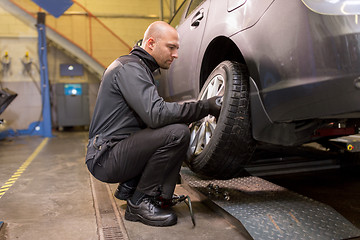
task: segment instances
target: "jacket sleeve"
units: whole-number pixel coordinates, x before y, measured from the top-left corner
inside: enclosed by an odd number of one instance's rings
[[[209,105],[206,100],[181,104],[169,102],[165,102],[163,98],[159,96],[157,89],[152,79],[152,74],[146,69],[138,63],[134,62],[126,64],[117,74],[115,80],[128,105],[133,109],[149,128],[157,128],[174,123],[190,123],[199,120],[209,114]]]

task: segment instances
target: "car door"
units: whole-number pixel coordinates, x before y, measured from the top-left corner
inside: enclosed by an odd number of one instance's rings
[[[198,80],[196,77],[196,72],[200,64],[199,62],[199,51],[205,28],[210,2],[210,0],[192,0],[185,14],[185,19],[176,27],[180,37],[180,46],[178,54],[179,56],[173,63],[167,73],[170,98],[175,101],[184,101],[190,99],[196,98],[198,93],[197,85],[198,87]]]

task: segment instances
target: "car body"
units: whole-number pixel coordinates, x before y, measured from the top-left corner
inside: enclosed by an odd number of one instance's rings
[[[166,100],[182,102],[197,99],[212,72],[224,61],[239,64],[246,68],[248,82],[249,120],[251,136],[254,145],[259,142],[285,146],[299,145],[312,141],[324,141],[332,137],[357,133],[360,122],[360,23],[358,17],[360,2],[352,0],[228,0],[185,0],[170,24],[178,29],[180,40],[179,57],[172,65],[169,70],[162,73],[159,82],[159,92]],[[214,176],[213,172],[198,170],[201,174]],[[237,175],[234,171],[225,177]],[[240,163],[239,169],[245,165]],[[217,124],[222,120],[220,116]],[[250,148],[252,152],[256,146]],[[245,158],[251,158],[250,154]],[[219,178],[225,174],[219,174]]]

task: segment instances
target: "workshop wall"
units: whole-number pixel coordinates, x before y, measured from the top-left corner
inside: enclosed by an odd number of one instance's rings
[[[170,0],[163,0],[163,9],[161,7],[160,0],[134,0],[130,1],[122,0],[113,1],[81,0],[76,1],[83,5],[96,16],[128,44],[132,47],[139,39],[143,38],[143,34],[149,24],[160,19],[161,9],[163,13],[164,21],[168,21],[170,17]],[[177,7],[181,4],[182,0],[177,0],[176,3]]]
[[[37,44],[37,31],[35,27],[23,22],[2,8],[0,3],[0,57],[3,64],[0,67],[0,88],[8,88],[19,95],[1,115],[0,118],[5,119],[9,128],[16,129],[27,129],[30,123],[41,120],[41,105],[39,66]],[[164,0],[162,12],[161,11],[161,5],[159,0],[135,0],[131,1],[115,0],[100,1],[96,0],[79,0],[77,1],[91,12],[116,34],[122,38],[128,45],[132,46],[141,38],[148,25],[154,21],[159,20],[162,14],[163,20],[168,21],[170,17],[170,0]],[[85,69],[82,77],[66,77],[60,76],[60,64],[65,63],[76,63],[76,59],[74,59],[50,41],[48,41],[48,62],[49,80],[51,84],[51,92],[52,114],[53,126],[57,126],[55,107],[57,103],[53,85],[54,86],[58,83],[88,83],[89,87],[89,107],[90,117],[92,115],[95,104],[97,92],[100,82],[99,77],[89,72]],[[74,15],[74,20],[62,22],[61,28],[69,30],[71,25],[80,24],[76,31],[71,31],[75,38],[80,39],[79,42],[88,37],[87,29],[80,26],[83,20],[79,21],[79,18],[75,17],[78,13],[71,10],[65,14]],[[177,7],[179,6],[182,1],[177,1]],[[103,42],[106,43],[106,37]]]
[[[0,70],[0,88],[7,88],[19,94],[15,99],[0,116],[1,119],[5,119],[7,127],[13,129],[27,129],[32,122],[41,120],[41,105],[40,82],[38,52],[38,38],[37,30],[27,25],[0,7],[0,57],[1,61]],[[68,56],[56,47],[49,41],[47,47],[48,51],[48,69],[49,79],[51,86],[51,92],[52,116],[53,126],[57,127],[57,117],[55,109],[56,99],[54,86],[58,83],[82,83],[87,82],[89,85],[89,107],[91,117],[95,103],[99,81],[98,77],[85,70],[84,76],[78,77],[66,77],[60,76],[60,64],[65,63],[76,63],[75,60]]]
[[[99,62],[104,66],[108,65],[117,57],[128,53],[137,41],[142,38],[146,27],[152,22],[161,19],[167,21],[170,17],[170,0],[163,0],[163,5],[160,4],[160,0],[144,1],[137,0],[131,1],[96,1],[92,0],[84,1],[80,0],[73,4],[62,16],[58,18],[48,15],[46,21],[50,26],[89,53]],[[23,5],[27,6],[34,13],[38,10],[37,6],[29,0],[18,0]],[[98,19],[122,40],[117,39],[100,24],[97,20]],[[96,16],[96,19],[90,16]]]

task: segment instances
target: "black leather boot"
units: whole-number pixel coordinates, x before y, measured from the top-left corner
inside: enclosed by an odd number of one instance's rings
[[[130,198],[131,198],[135,191],[137,186],[140,179],[140,175],[136,177],[131,179],[125,182],[120,183],[114,194],[115,197],[121,200],[126,200]]]
[[[125,219],[131,221],[139,221],[147,225],[156,226],[169,226],[177,224],[177,216],[173,210],[169,209],[163,209],[157,205],[153,197],[146,197],[142,199],[139,205],[134,205],[129,199],[127,202],[127,206],[125,214]]]
[[[129,185],[125,183],[120,183],[114,194],[114,196],[118,199],[122,200],[126,200],[130,198],[131,198],[134,193],[136,189],[136,185],[135,187],[129,186]]]

